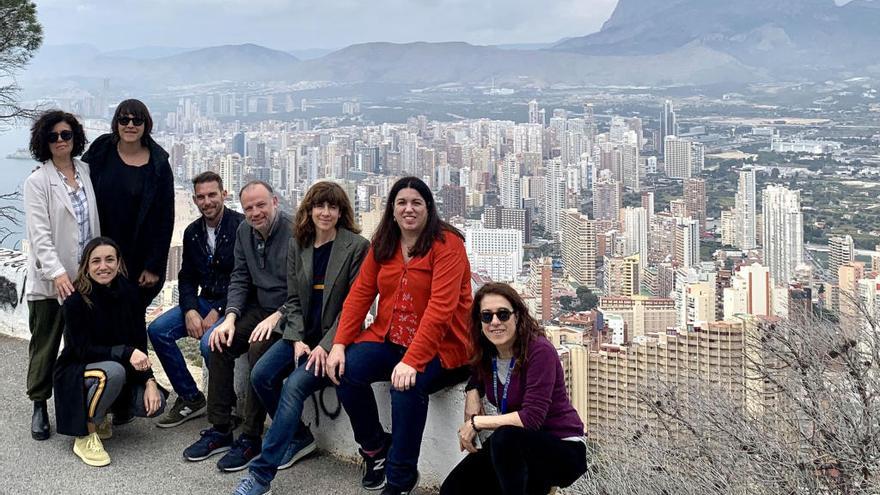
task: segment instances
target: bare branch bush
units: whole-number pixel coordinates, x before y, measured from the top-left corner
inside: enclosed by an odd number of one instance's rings
[[[638,411],[618,420],[616,430],[591,439],[595,444],[590,455],[590,472],[564,493],[593,494],[793,494],[880,494],[880,338],[874,313],[852,297],[850,316],[841,316],[839,322],[824,315],[796,315],[785,321],[760,320],[748,326],[739,387],[724,386],[704,376],[690,377],[687,384],[674,385],[657,380],[647,391],[638,393]]]
[[[0,194],[0,244],[4,243],[8,237],[18,232],[9,227],[20,227],[22,223],[21,219],[23,214],[21,206],[21,195],[19,191]]]
[[[0,124],[4,124],[32,118],[34,111],[19,106],[17,98],[20,88],[15,78],[16,74],[23,70],[43,41],[43,32],[36,16],[36,5],[29,0],[0,0]]]

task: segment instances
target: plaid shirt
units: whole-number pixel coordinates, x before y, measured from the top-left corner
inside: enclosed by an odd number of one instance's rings
[[[65,186],[69,195],[77,221],[79,233],[79,237],[78,241],[80,254],[83,252],[85,245],[92,237],[89,214],[88,199],[81,178],[79,171],[75,167],[75,180],[77,184],[76,190],[67,183],[67,179],[61,171],[56,170]]]

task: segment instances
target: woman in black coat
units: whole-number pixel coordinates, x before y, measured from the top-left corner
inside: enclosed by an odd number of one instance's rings
[[[168,160],[169,154],[151,138],[152,120],[147,108],[140,100],[129,99],[118,104],[111,125],[111,133],[100,136],[92,144],[82,159],[89,164],[97,202],[102,234],[117,242],[127,263],[131,279],[139,286],[144,310],[163,287],[174,221],[174,203],[173,174]]]
[[[63,303],[65,345],[57,361],[54,374],[55,406],[58,433],[77,437],[73,446],[74,453],[90,466],[105,466],[111,461],[101,441],[112,436],[111,425],[106,416],[107,411],[113,410],[114,424],[124,424],[134,416],[153,417],[163,413],[167,393],[156,384],[147,353],[147,335],[137,287],[125,277],[125,266],[115,242],[107,237],[99,237],[90,241],[85,247],[74,284],[76,290]]]

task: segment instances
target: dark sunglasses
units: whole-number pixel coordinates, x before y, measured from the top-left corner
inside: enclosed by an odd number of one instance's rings
[[[481,311],[480,315],[480,319],[483,323],[488,324],[492,322],[494,316],[498,317],[499,321],[504,322],[508,321],[513,313],[512,311],[505,309],[501,309],[496,312],[486,311]]]
[[[60,132],[49,132],[48,135],[49,142],[53,143],[58,141],[59,137],[63,141],[70,141],[73,137],[73,132],[69,130],[65,130]]]
[[[118,120],[119,125],[126,126],[132,123],[136,126],[140,126],[144,124],[145,120],[141,118],[133,117],[120,117]]]

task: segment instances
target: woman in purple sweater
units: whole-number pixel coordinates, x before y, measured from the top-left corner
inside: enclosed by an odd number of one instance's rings
[[[473,374],[468,387],[465,405],[465,421],[458,430],[461,449],[470,452],[452,471],[441,487],[441,494],[546,494],[552,486],[567,487],[586,472],[586,450],[583,424],[567,396],[562,366],[555,348],[539,325],[530,315],[520,296],[509,285],[492,283],[484,286],[475,295],[471,317],[471,339],[474,351],[472,360]],[[483,430],[495,430],[480,448],[477,433]],[[494,414],[487,414],[482,405],[483,395],[496,410]]]

